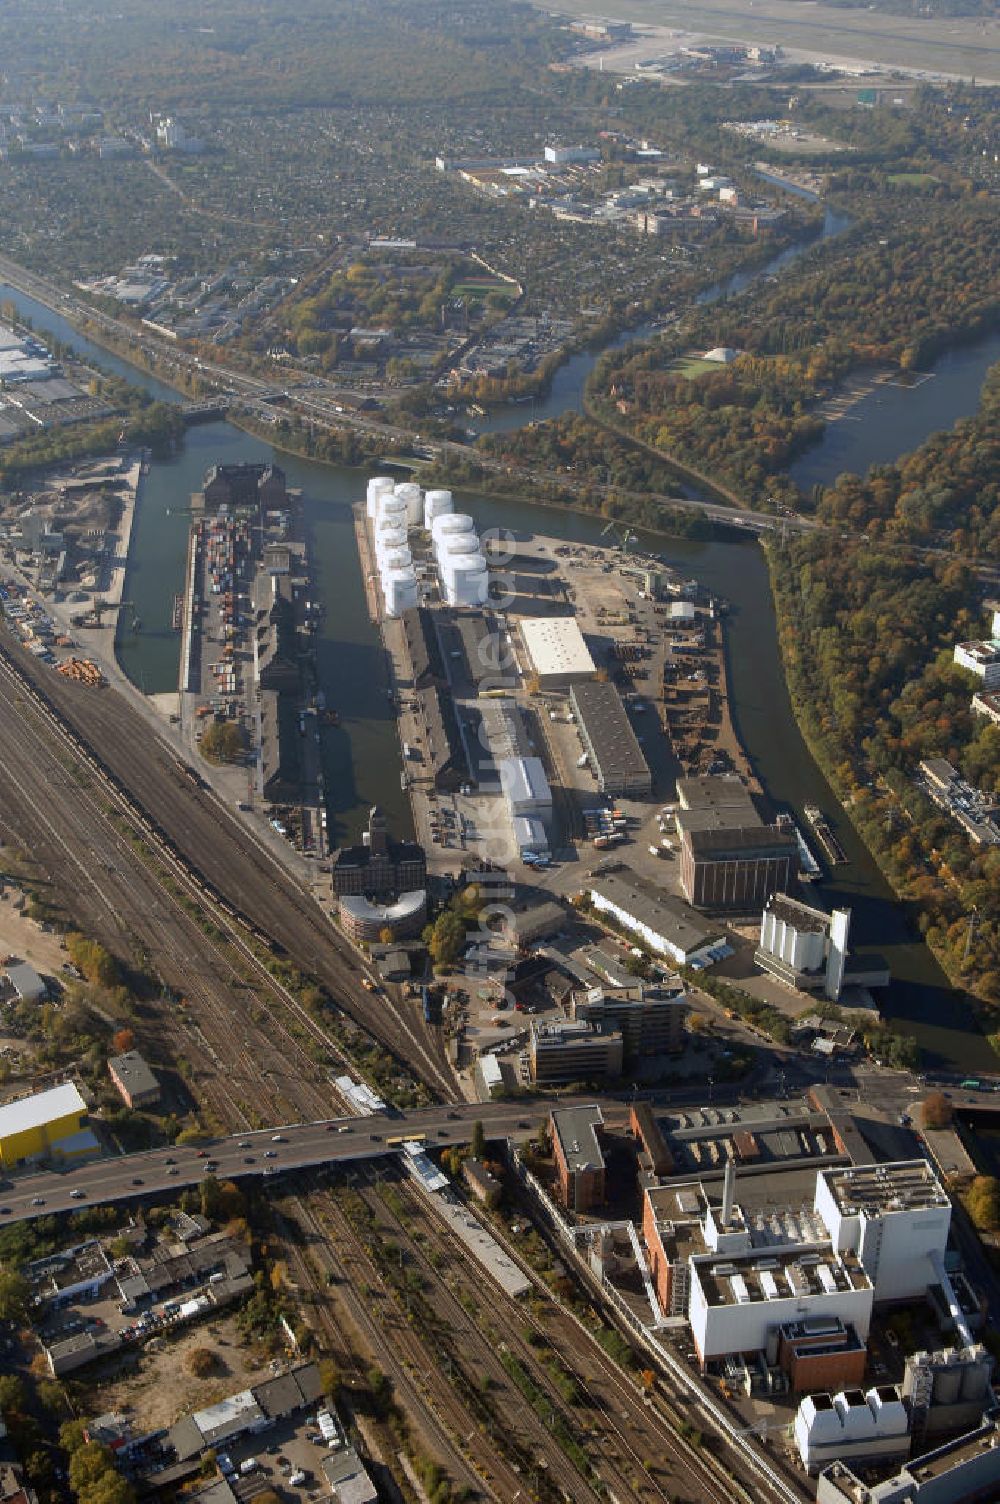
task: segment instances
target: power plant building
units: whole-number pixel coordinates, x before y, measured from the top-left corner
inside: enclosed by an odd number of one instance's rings
[[[569,694],[570,704],[577,722],[582,742],[601,792],[613,796],[649,794],[652,787],[652,775],[627,715],[617,688],[611,683],[592,680],[571,685]]]

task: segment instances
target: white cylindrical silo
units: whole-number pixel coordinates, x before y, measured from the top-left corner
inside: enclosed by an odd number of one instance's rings
[[[454,506],[452,495],[450,491],[437,489],[427,491],[424,500],[424,529],[431,531],[435,518],[453,512]]]
[[[384,578],[383,591],[388,615],[395,617],[404,611],[416,607],[419,599],[418,586],[414,570],[406,569],[389,571]]]
[[[481,554],[479,539],[474,531],[443,533],[438,541],[436,551],[439,560],[470,553]]]
[[[408,526],[415,527],[422,526],[424,514],[424,499],[421,487],[413,482],[404,482],[396,486],[394,495],[405,502],[407,522]]]
[[[371,519],[377,515],[377,503],[379,495],[384,492],[392,492],[395,484],[392,477],[380,476],[369,479],[367,486],[366,499],[366,506],[367,516]]]

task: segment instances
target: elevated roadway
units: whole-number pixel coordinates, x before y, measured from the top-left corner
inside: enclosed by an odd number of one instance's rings
[[[398,1153],[403,1140],[415,1137],[438,1149],[469,1142],[474,1122],[481,1121],[487,1138],[527,1137],[550,1104],[541,1100],[527,1104],[466,1104],[360,1117],[345,1117],[245,1132],[184,1145],[97,1160],[60,1170],[46,1170],[5,1177],[0,1183],[0,1225],[158,1194],[176,1195],[181,1189],[198,1184],[211,1174],[222,1180],[269,1177],[297,1170],[368,1160]]]

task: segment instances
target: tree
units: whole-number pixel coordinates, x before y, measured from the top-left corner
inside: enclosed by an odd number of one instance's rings
[[[70,1455],[84,1445],[85,1440],[83,1423],[77,1419],[62,1423],[59,1430],[59,1444]]]
[[[108,1472],[114,1470],[113,1458],[109,1448],[98,1442],[86,1442],[71,1455],[69,1466],[69,1480],[74,1492],[80,1497],[87,1495],[88,1499],[93,1488]]]
[[[119,1054],[125,1054],[132,1050],[135,1044],[135,1037],[133,1031],[128,1028],[122,1028],[113,1035],[112,1042],[115,1052]]]
[[[924,1128],[935,1129],[945,1128],[951,1123],[953,1115],[953,1108],[950,1100],[942,1091],[936,1091],[928,1094],[921,1105],[921,1123]]]
[[[216,1353],[208,1347],[199,1347],[191,1351],[187,1356],[185,1362],[187,1369],[193,1376],[203,1379],[210,1377],[215,1373],[218,1367],[218,1359]]]
[[[429,944],[429,948],[432,960],[436,966],[445,967],[451,966],[460,954],[465,942],[465,924],[461,917],[452,910],[445,910],[438,917],[434,924]]]
[[[976,1228],[981,1231],[994,1231],[1000,1228],[1000,1182],[994,1176],[976,1176],[965,1197],[966,1208]]]
[[[0,1270],[0,1321],[15,1324],[25,1320],[30,1292],[27,1280],[17,1271],[3,1266]]]
[[[379,939],[382,944],[388,945],[393,942],[394,936],[392,928],[388,926],[383,926],[379,933]]]
[[[318,1371],[323,1393],[328,1399],[335,1399],[340,1387],[341,1381],[340,1371],[335,1362],[329,1358],[325,1358],[318,1361]]]
[[[0,1415],[6,1417],[12,1414],[21,1412],[24,1408],[26,1399],[26,1391],[22,1380],[14,1374],[0,1375]]]
[[[208,726],[202,736],[200,746],[202,754],[208,761],[219,764],[238,762],[245,752],[245,739],[243,731],[237,723],[226,721],[217,721]]]
[[[473,1123],[471,1142],[471,1153],[474,1158],[481,1160],[485,1157],[486,1143],[485,1129],[482,1120],[478,1119]]]

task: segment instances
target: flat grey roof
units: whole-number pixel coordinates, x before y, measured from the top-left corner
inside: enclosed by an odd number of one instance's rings
[[[677,780],[677,792],[679,802],[683,811],[710,809],[754,808],[750,792],[736,774],[683,778]]]
[[[603,873],[589,879],[590,889],[630,914],[637,920],[690,953],[721,936],[719,926],[708,927],[702,916],[683,901],[646,883],[632,873],[627,879],[615,873]]]
[[[592,1104],[585,1106],[575,1106],[554,1110],[551,1115],[553,1130],[560,1144],[564,1158],[570,1171],[603,1167],[604,1161],[596,1131],[597,1126],[603,1123],[603,1116],[599,1106]]]
[[[133,1094],[143,1094],[159,1090],[158,1080],[145,1060],[138,1051],[132,1050],[123,1054],[110,1058],[108,1063],[109,1069],[121,1084]]]
[[[591,745],[593,755],[599,766],[598,771],[606,778],[651,779],[649,768],[628,718],[617,688],[609,682],[589,681],[571,685],[570,699]]]

